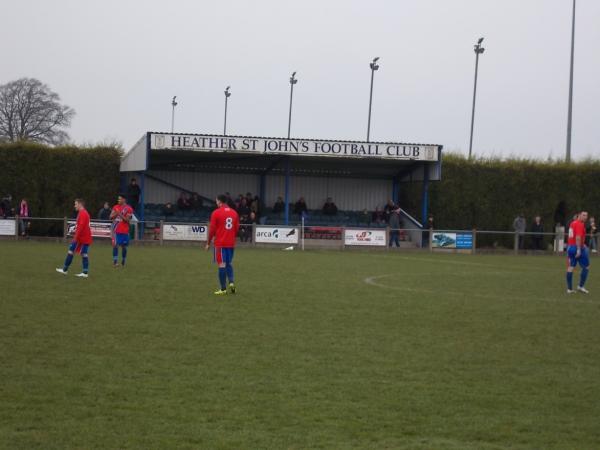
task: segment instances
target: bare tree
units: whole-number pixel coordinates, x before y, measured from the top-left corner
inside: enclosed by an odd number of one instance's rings
[[[73,109],[60,103],[60,97],[47,86],[37,79],[29,78],[22,78],[0,86],[0,141],[10,141],[29,140],[54,145],[63,144],[69,140],[69,134],[63,129],[69,127],[75,114]]]

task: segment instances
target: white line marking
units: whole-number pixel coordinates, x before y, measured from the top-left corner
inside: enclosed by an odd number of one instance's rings
[[[446,290],[442,291],[423,288],[413,288],[402,286],[391,286],[378,282],[379,279],[402,275],[403,274],[387,274],[368,277],[363,280],[364,283],[381,288],[388,289],[399,290],[409,292],[416,292],[438,294],[444,294],[465,297],[475,297],[487,299],[497,299],[506,300],[505,296],[490,294],[486,294],[467,291],[454,291]],[[581,295],[579,294],[571,294],[568,298],[566,293],[565,297],[539,298],[534,299],[529,297],[516,297],[510,293],[509,298],[512,300],[517,300],[525,302],[528,302],[532,300],[556,303],[557,302],[576,302],[580,303],[597,304],[590,300],[585,300],[581,298],[573,298],[572,296]]]

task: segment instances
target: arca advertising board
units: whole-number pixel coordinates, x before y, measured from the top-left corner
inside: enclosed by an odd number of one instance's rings
[[[295,227],[288,227],[284,226],[278,227],[273,227],[257,226],[255,233],[255,242],[258,243],[291,244],[297,244],[299,240],[299,228]]]

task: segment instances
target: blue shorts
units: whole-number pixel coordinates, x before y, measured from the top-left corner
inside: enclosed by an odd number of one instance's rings
[[[89,244],[82,244],[80,248],[80,253],[83,255],[87,255],[89,251]],[[78,245],[78,243],[74,241],[70,244],[69,249],[69,251],[75,253]]]
[[[115,236],[114,245],[119,246],[124,246],[128,245],[129,241],[129,234],[123,233],[116,233]]]
[[[214,261],[218,264],[231,264],[234,256],[234,248],[218,247],[214,247]]]
[[[578,263],[582,267],[588,267],[590,263],[589,262],[589,250],[585,246],[581,248],[581,254],[579,258],[576,258],[577,248],[574,244],[567,247],[568,265],[571,267],[576,267]]]

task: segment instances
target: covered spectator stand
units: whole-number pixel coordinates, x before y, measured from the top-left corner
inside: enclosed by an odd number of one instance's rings
[[[138,216],[143,221],[160,220],[160,208],[167,202],[175,203],[181,192],[198,194],[205,200],[203,210],[189,211],[177,211],[172,220],[206,222],[216,195],[228,192],[235,198],[239,194],[251,193],[259,196],[261,204],[261,223],[291,224],[300,222],[300,216],[293,213],[294,203],[302,196],[310,209],[306,219],[313,224],[351,225],[357,211],[373,211],[377,205],[383,207],[389,199],[397,203],[402,183],[423,182],[422,223],[427,217],[429,182],[441,179],[442,145],[303,139],[148,132],[122,157],[121,170],[124,186],[131,177],[136,177],[141,188],[141,195]],[[332,198],[340,212],[334,217],[323,217],[318,212],[328,197]],[[279,196],[284,199],[284,212],[272,215],[271,208]]]

